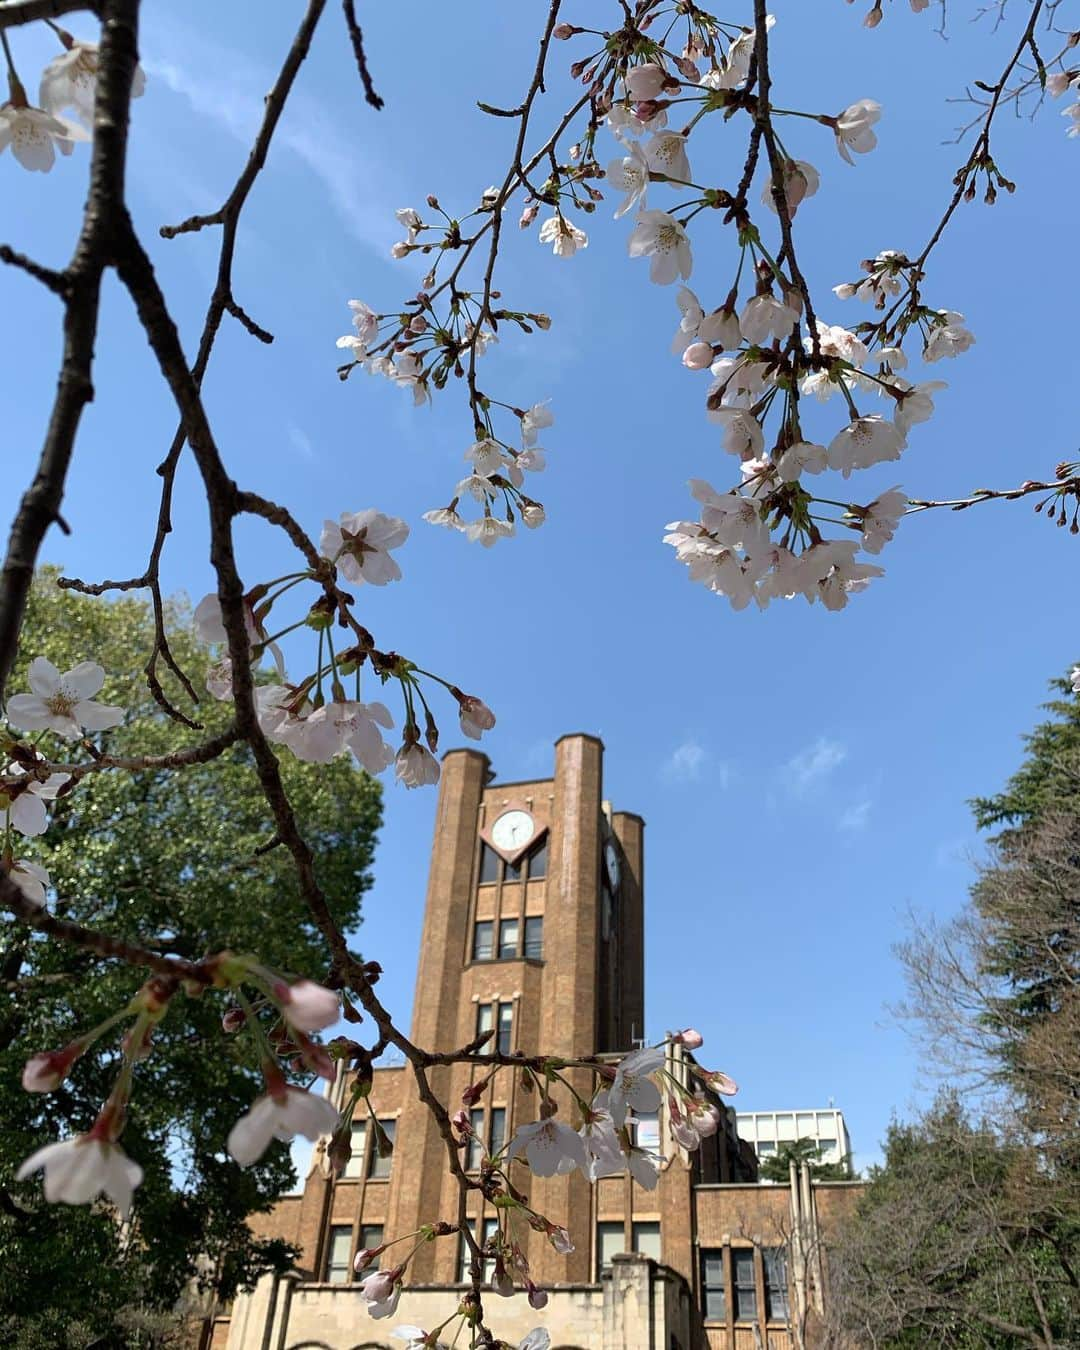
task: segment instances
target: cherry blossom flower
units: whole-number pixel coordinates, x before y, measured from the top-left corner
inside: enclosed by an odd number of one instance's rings
[[[395,761],[395,777],[409,789],[436,783],[440,776],[440,766],[428,749],[418,743],[403,746],[398,752]]]
[[[625,1123],[628,1107],[641,1114],[658,1110],[662,1095],[648,1076],[663,1066],[665,1055],[664,1047],[647,1047],[627,1055],[619,1064],[609,1093],[608,1106],[615,1125],[619,1128]]]
[[[538,1327],[531,1330],[519,1343],[518,1350],[549,1350],[550,1342],[550,1335],[546,1328]]]
[[[816,194],[820,184],[820,177],[815,167],[804,160],[788,160],[783,167],[783,185],[789,216],[793,220],[801,203]],[[764,185],[761,198],[764,205],[775,214],[778,214],[771,176]]]
[[[36,1151],[21,1164],[16,1174],[16,1180],[23,1180],[37,1170],[44,1169],[44,1194],[48,1203],[88,1204],[100,1194],[106,1195],[114,1204],[122,1217],[126,1218],[130,1211],[134,1190],[143,1178],[142,1168],[128,1157],[116,1143],[95,1137],[92,1132],[48,1145]]]
[[[586,1154],[586,1162],[582,1170],[587,1180],[594,1182],[602,1177],[618,1175],[624,1171],[626,1163],[608,1106],[608,1093],[600,1093],[591,1105],[589,1113],[579,1132]]]
[[[49,113],[57,114],[71,107],[87,123],[92,123],[98,70],[99,50],[96,44],[72,38],[70,34],[61,31],[60,36],[67,50],[48,63],[42,74],[39,96],[40,107]],[[142,67],[137,65],[132,79],[131,94],[132,98],[142,96],[145,90],[146,78]]]
[[[361,1297],[367,1306],[367,1311],[371,1317],[379,1319],[392,1315],[396,1310],[402,1289],[400,1277],[403,1272],[400,1267],[390,1271],[377,1271],[359,1283],[358,1289]]]
[[[44,867],[28,859],[15,859],[7,873],[8,878],[20,889],[26,899],[39,906],[44,904],[46,888],[51,885],[50,875]]]
[[[651,209],[640,213],[628,239],[628,252],[631,257],[651,257],[650,280],[657,284],[671,284],[679,276],[687,280],[692,270],[692,257],[689,239],[683,226],[672,216],[665,212]]]
[[[546,521],[546,514],[542,504],[535,502],[529,502],[521,508],[521,515],[522,521],[526,528],[533,529],[539,528]]]
[[[899,378],[892,380],[892,388],[902,390],[893,419],[896,426],[905,437],[912,425],[926,421],[933,415],[934,409],[933,396],[937,391],[948,387],[945,381],[928,381],[912,385]]]
[[[32,693],[15,695],[7,703],[8,722],[25,731],[53,730],[67,739],[76,739],[85,731],[101,731],[117,726],[123,721],[124,710],[94,702],[93,697],[102,687],[105,677],[103,667],[87,660],[62,675],[54,665],[44,657],[36,657],[30,664],[27,677]]]
[[[569,1171],[576,1167],[586,1170],[587,1158],[584,1142],[575,1130],[552,1117],[520,1126],[507,1151],[508,1159],[518,1158],[523,1152],[531,1171],[539,1177],[549,1177]]]
[[[393,758],[393,751],[383,740],[377,727],[392,728],[394,719],[383,703],[375,702],[370,704],[347,700],[327,703],[303,719],[294,719],[279,730],[276,738],[284,742],[301,761],[327,764],[345,748],[349,748],[369,773],[376,774],[386,768]]]
[[[768,546],[769,532],[761,517],[760,504],[751,499],[734,492],[719,494],[704,480],[693,479],[689,481],[692,496],[703,505],[702,526],[724,544],[753,554]]]
[[[657,1156],[648,1151],[632,1146],[627,1159],[627,1167],[634,1181],[648,1191],[654,1190],[658,1184],[659,1176],[659,1160]]]
[[[488,548],[492,547],[499,539],[512,536],[515,532],[515,528],[512,522],[492,516],[484,516],[466,525],[464,533],[471,542],[480,542],[483,547]]]
[[[353,299],[348,301],[348,306],[354,312],[352,321],[357,333],[358,338],[366,346],[377,333],[379,322],[379,315],[367,305],[365,301]]]
[[[89,141],[90,133],[77,123],[39,108],[8,102],[0,105],[0,153],[10,145],[14,157],[26,170],[48,172],[54,165],[56,148],[65,156],[71,154],[75,143]]]
[[[292,1026],[305,1033],[320,1031],[333,1024],[340,1016],[340,1000],[336,993],[310,980],[302,979],[290,985],[283,981],[275,985],[273,992],[285,1018]]]
[[[1073,667],[1069,676],[1073,693],[1080,693],[1080,665]]]
[[[739,326],[743,337],[750,343],[756,346],[764,345],[770,336],[783,340],[790,335],[799,319],[799,312],[769,293],[752,297],[744,308],[739,320]]]
[[[451,529],[462,531],[466,523],[453,507],[434,509],[423,514],[422,518],[429,523]]]
[[[401,578],[401,568],[390,555],[390,550],[402,546],[409,534],[409,526],[403,519],[385,515],[372,507],[355,513],[342,513],[339,522],[325,521],[320,540],[320,554],[337,564],[343,575],[354,584],[368,583],[381,586]]]
[[[35,837],[45,832],[48,822],[44,802],[55,800],[60,790],[71,779],[67,773],[52,773],[44,781],[26,778],[20,766],[13,766],[6,782],[0,782],[0,826],[5,828],[9,825],[25,837]]]
[[[661,131],[652,137],[643,148],[648,170],[655,174],[661,174],[679,183],[688,183],[692,181],[692,174],[686,151],[686,138],[682,133],[673,131]]]
[[[555,420],[553,414],[545,401],[533,405],[522,414],[520,419],[522,443],[525,447],[535,446],[539,431],[547,428],[553,425]]]
[[[764,438],[761,426],[751,413],[744,410],[732,408],[721,408],[709,414],[710,420],[718,422],[725,427],[723,449],[744,459],[748,459],[759,454],[764,445]]]
[[[690,1051],[700,1048],[704,1039],[696,1029],[687,1028],[674,1034],[670,1038],[673,1044],[680,1044]]]
[[[680,325],[673,339],[671,349],[674,354],[682,354],[690,344],[697,340],[699,327],[704,317],[704,311],[696,295],[687,286],[680,286],[676,294],[676,301],[681,313]]]
[[[899,459],[905,445],[903,434],[896,426],[875,414],[856,419],[835,436],[828,447],[828,461],[831,468],[841,471],[847,479],[853,470],[866,468],[883,461]]]
[[[663,67],[655,63],[645,63],[633,67],[626,72],[625,85],[628,93],[636,101],[652,100],[658,98],[668,82],[670,77]]]
[[[487,476],[475,472],[468,477],[460,481],[455,488],[455,497],[467,495],[482,503],[494,498],[498,492]]]
[[[249,1111],[238,1120],[230,1132],[227,1141],[228,1151],[241,1166],[249,1166],[259,1159],[273,1140],[289,1141],[298,1133],[315,1143],[320,1135],[332,1132],[338,1120],[338,1112],[328,1099],[283,1083],[278,1090],[273,1090],[258,1098]]]
[[[417,1347],[429,1345],[429,1333],[423,1329],[412,1325],[403,1324],[394,1328],[390,1334],[393,1338],[405,1341],[411,1350],[416,1350]]]
[[[474,474],[484,477],[488,477],[499,470],[507,458],[501,446],[489,437],[475,443],[465,452],[464,457],[466,461],[470,461],[474,466]]]
[[[358,1251],[354,1257],[353,1266],[354,1273],[359,1274],[370,1267],[386,1248],[385,1244],[370,1248],[365,1248]]]
[[[798,480],[802,473],[816,474],[822,472],[828,467],[827,452],[823,445],[800,441],[788,447],[779,458],[777,467],[781,480],[785,482],[793,482]]]
[[[844,110],[836,120],[834,128],[838,152],[847,163],[855,164],[850,152],[862,154],[873,150],[877,144],[876,134],[872,128],[881,117],[881,105],[870,99],[861,99]]]
[[[738,318],[732,309],[721,307],[703,317],[698,327],[698,338],[715,346],[730,349],[738,347],[743,337]]]
[[[953,358],[970,348],[976,341],[975,337],[963,324],[964,316],[956,312],[943,310],[938,312],[938,319],[932,329],[923,351],[923,360],[928,363],[932,363],[943,358]]]
[[[862,548],[869,553],[879,554],[885,543],[891,541],[900,520],[906,511],[908,498],[898,487],[879,495],[864,511],[861,521],[863,534]]]
[[[613,188],[627,194],[614,213],[614,218],[619,219],[632,208],[640,204],[644,205],[649,182],[649,165],[643,151],[637,142],[632,141],[627,144],[628,155],[614,160],[608,164],[605,176]]]
[[[560,214],[555,214],[543,222],[538,233],[538,239],[541,244],[551,244],[553,252],[557,257],[572,257],[579,249],[584,250],[588,245],[588,238],[585,232],[568,221]]]
[[[462,733],[472,739],[480,740],[483,732],[490,730],[495,726],[496,718],[490,708],[480,699],[470,696],[463,696],[459,703],[459,716]]]

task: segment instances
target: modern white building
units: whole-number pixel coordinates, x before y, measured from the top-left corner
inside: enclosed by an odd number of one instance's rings
[[[822,1109],[738,1112],[736,1118],[738,1137],[752,1146],[760,1161],[773,1156],[782,1145],[806,1138],[813,1139],[821,1151],[821,1162],[838,1163],[849,1157],[852,1151],[849,1133],[841,1110],[830,1107]]]

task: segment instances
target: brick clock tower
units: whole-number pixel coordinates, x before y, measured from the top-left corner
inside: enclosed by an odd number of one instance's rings
[[[552,778],[498,782],[484,753],[452,750],[443,759],[410,1037],[425,1048],[451,1052],[490,1030],[500,1052],[567,1057],[626,1053],[644,1040],[643,820],[603,800],[603,745],[592,735],[573,734],[556,741]],[[752,1234],[749,1265],[732,1255],[742,1239],[731,1235],[718,1192],[779,1192],[786,1188],[756,1186],[756,1158],[736,1137],[733,1111],[725,1111],[722,1128],[692,1156],[675,1146],[664,1117],[638,1120],[638,1143],[666,1155],[656,1190],[646,1191],[624,1174],[590,1185],[579,1173],[542,1180],[515,1166],[514,1179],[540,1213],[571,1231],[576,1250],[563,1256],[524,1224],[513,1235],[525,1248],[535,1283],[550,1292],[548,1306],[538,1315],[520,1294],[505,1302],[489,1291],[484,1300],[495,1336],[514,1344],[537,1322],[547,1326],[555,1346],[690,1350],[690,1346],[742,1346],[729,1304],[721,1326],[707,1326],[701,1317],[706,1283],[744,1284],[743,1307],[757,1295],[755,1320],[777,1350],[790,1345],[767,1310],[769,1273]],[[386,1323],[368,1318],[351,1272],[354,1254],[440,1219],[457,1220],[458,1188],[449,1174],[445,1147],[405,1065],[376,1067],[370,1105],[395,1150],[380,1158],[369,1122],[357,1109],[350,1160],[340,1178],[329,1177],[321,1140],[303,1191],[251,1221],[260,1236],[281,1236],[301,1250],[294,1275],[265,1279],[212,1324],[213,1350],[353,1350],[357,1346],[401,1345],[388,1335],[397,1321],[431,1328],[453,1313],[466,1284],[464,1245],[456,1235],[423,1245],[411,1264],[397,1316]],[[492,1154],[539,1110],[537,1096],[509,1066],[495,1074],[472,1111],[472,1129]],[[453,1111],[484,1069],[458,1064],[429,1069],[429,1088]],[[480,1239],[496,1230],[496,1212],[476,1190],[468,1192],[467,1219]],[[466,1171],[480,1168],[479,1143],[461,1154]],[[570,1079],[585,1094],[594,1080],[585,1070],[573,1070]],[[405,1242],[383,1257],[388,1266],[412,1247]],[[676,1056],[667,1068],[686,1082],[686,1065]],[[343,1101],[348,1084],[339,1081],[333,1092]],[[712,1289],[713,1313],[723,1299]]]

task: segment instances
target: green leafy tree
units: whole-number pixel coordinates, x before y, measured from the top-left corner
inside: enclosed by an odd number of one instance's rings
[[[849,1157],[837,1162],[823,1162],[821,1148],[813,1138],[805,1137],[795,1141],[778,1144],[776,1152],[762,1160],[759,1167],[759,1178],[778,1183],[788,1183],[790,1178],[790,1165],[793,1161],[797,1168],[806,1163],[813,1180],[826,1181],[849,1180],[853,1178]]]
[[[258,1092],[259,1080],[248,1036],[222,1033],[223,1000],[216,994],[176,998],[155,1034],[154,1052],[138,1066],[124,1149],[146,1170],[130,1222],[122,1230],[104,1209],[44,1205],[38,1177],[20,1185],[12,1180],[18,1163],[41,1144],[87,1129],[111,1087],[115,1055],[85,1055],[59,1090],[46,1095],[24,1093],[18,1083],[28,1051],[57,1048],[122,1007],[139,986],[139,974],[10,925],[0,947],[0,1194],[0,1343],[29,1350],[47,1346],[106,1347],[164,1342],[147,1331],[154,1310],[168,1310],[198,1280],[225,1299],[262,1269],[289,1264],[285,1244],[254,1241],[244,1219],[268,1208],[295,1179],[286,1145],[274,1146],[255,1167],[241,1170],[224,1153],[227,1133]],[[275,838],[246,748],[233,748],[211,764],[175,772],[94,773],[71,798],[58,800],[48,834],[19,850],[49,868],[57,913],[162,951],[195,959],[222,949],[256,953],[268,965],[293,974],[325,978],[325,950],[298,895],[294,870]],[[127,597],[108,603],[60,590],[49,572],[36,582],[13,691],[25,687],[25,665],[40,653],[64,670],[84,659],[95,659],[110,673],[101,699],[129,710],[124,724],[107,734],[109,754],[137,756],[175,752],[229,723],[230,707],[205,696],[196,711],[205,732],[182,727],[152,700],[136,668],[152,642],[152,616],[143,601]],[[381,815],[380,787],[346,759],[311,767],[283,754],[281,770],[337,922],[347,930],[358,923]],[[169,638],[178,660],[201,690],[208,658],[194,637],[185,607],[175,605],[168,614]],[[188,706],[175,679],[165,691],[179,706]]]

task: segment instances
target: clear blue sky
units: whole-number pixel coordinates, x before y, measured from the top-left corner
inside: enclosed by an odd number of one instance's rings
[[[504,342],[486,361],[485,385],[523,405],[550,397],[558,424],[544,435],[550,469],[537,483],[550,523],[488,553],[418,518],[448,500],[471,435],[455,392],[417,410],[406,393],[360,375],[341,387],[334,374],[350,296],[392,310],[417,284],[419,269],[389,260],[396,206],[420,205],[430,191],[458,210],[499,177],[514,125],[481,116],[473,101],[517,102],[546,5],[535,0],[453,6],[362,6],[382,115],[364,106],[334,5],[241,229],[236,296],[278,339],[269,350],[226,323],[205,392],[228,467],[241,482],[284,500],[313,531],[326,516],[371,505],[413,521],[401,585],[361,594],[358,612],[380,638],[488,699],[500,718],[486,748],[505,779],[547,772],[559,734],[588,729],[606,742],[606,793],[647,820],[648,1032],[694,1023],[706,1037],[705,1058],[741,1082],[740,1109],[836,1105],[845,1111],[860,1164],[873,1159],[891,1113],[926,1098],[930,1077],[884,1007],[903,992],[891,945],[903,936],[908,906],[945,916],[962,904],[978,847],[965,799],[997,788],[1016,764],[1048,679],[1074,661],[1076,541],[1019,503],[909,519],[881,558],[888,574],[840,615],[794,602],[740,615],[691,583],[660,540],[665,522],[688,513],[687,478],[727,482],[731,463],[702,412],[702,388],[667,351],[678,318],[672,288],[654,287],[624,253],[628,222],[611,222],[609,202],[591,219],[589,251],[565,263],[513,230],[502,286],[508,297],[554,316],[550,334]],[[915,429],[904,462],[865,475],[865,499],[899,481],[912,496],[950,496],[1048,474],[1076,449],[1074,317],[1060,262],[1074,252],[1077,146],[1051,103],[1036,124],[1003,117],[997,156],[1018,194],[964,210],[933,264],[927,297],[965,313],[979,345],[932,373],[950,381],[933,423]],[[799,212],[802,261],[821,297],[881,248],[919,249],[966,151],[944,143],[966,111],[945,103],[973,77],[993,78],[1004,58],[1003,40],[955,15],[948,43],[897,0],[876,34],[861,28],[861,8],[777,1],[776,102],[834,113],[861,96],[883,103],[879,150],[846,167],[823,127],[791,125],[787,145],[822,171],[821,192]],[[239,169],[297,7],[155,2],[145,4],[144,54],[151,81],[135,115],[130,178],[133,209],[192,347],[217,259],[214,233],[161,242],[156,226],[219,205]],[[96,386],[64,510],[74,535],[49,537],[44,557],[86,577],[141,571],[151,535],[157,464],[176,422],[124,297],[109,283]],[[359,945],[387,969],[381,990],[400,1019],[408,1018],[436,796],[387,786],[385,823]],[[39,449],[57,364],[59,308],[51,296],[9,271],[3,286],[3,499],[10,513]],[[0,158],[0,238],[56,266],[68,259],[85,186],[85,149],[45,177]],[[165,581],[197,598],[211,586],[204,529],[190,466],[183,471]],[[699,232],[693,286],[716,304],[731,280],[729,242]],[[264,529],[243,530],[243,565],[252,581],[282,572],[279,541]],[[13,45],[28,86],[55,48],[45,36],[16,32]],[[741,130],[714,150],[716,181],[730,181],[742,156]],[[866,311],[826,303],[826,320],[853,324]],[[550,117],[566,85],[554,78]]]

